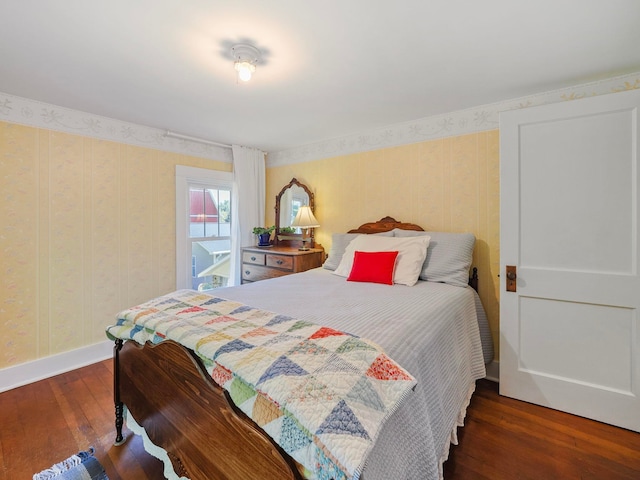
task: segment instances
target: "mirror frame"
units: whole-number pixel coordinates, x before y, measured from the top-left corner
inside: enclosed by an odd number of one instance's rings
[[[281,198],[288,189],[295,185],[303,189],[307,194],[309,198],[309,206],[315,214],[315,205],[313,192],[304,184],[300,182],[294,177],[288,184],[283,187],[276,197],[275,204],[275,229],[274,244],[290,244],[291,241],[302,244],[302,234],[280,234],[280,206]],[[309,245],[312,249],[315,244],[314,229],[310,229]],[[287,238],[280,239],[281,235]]]

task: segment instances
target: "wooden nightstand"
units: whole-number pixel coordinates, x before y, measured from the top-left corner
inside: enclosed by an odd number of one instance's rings
[[[256,247],[244,247],[242,250],[242,283],[247,283],[301,272],[321,266],[324,260],[324,250],[320,248],[313,248],[303,251],[290,247],[268,247],[264,248]]]

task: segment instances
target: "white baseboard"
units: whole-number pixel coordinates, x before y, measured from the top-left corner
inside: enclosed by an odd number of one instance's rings
[[[44,379],[104,360],[113,356],[113,342],[109,340],[77,349],[9,367],[0,370],[0,392],[2,392]]]
[[[500,366],[498,360],[493,360],[492,362],[486,365],[486,379],[494,382],[499,383],[499,379],[500,377],[499,372]]]

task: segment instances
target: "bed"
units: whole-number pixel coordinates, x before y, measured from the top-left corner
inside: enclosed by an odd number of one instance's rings
[[[417,225],[401,223],[387,217],[344,234],[335,234],[329,257],[323,268],[246,285],[215,290],[212,294],[223,299],[350,334],[374,342],[391,358],[414,377],[416,384],[382,420],[374,442],[366,452],[366,462],[353,475],[342,477],[369,480],[416,478],[439,479],[452,442],[457,444],[456,431],[462,423],[476,380],[485,376],[485,364],[492,359],[493,353],[487,321],[476,291],[466,285],[474,240],[467,236],[437,232],[425,232]],[[193,351],[171,340],[143,342],[127,333],[118,337],[110,327],[109,336],[115,339],[114,358],[114,394],[116,413],[116,444],[121,443],[124,409],[154,444],[163,448],[176,475],[194,479],[270,478],[297,479],[308,478],[310,471],[286,451],[234,403],[229,393],[212,380],[213,367]],[[418,280],[414,285],[388,285],[363,281],[348,281],[338,272],[346,267],[354,270],[347,260],[353,257],[352,241],[371,242],[377,245],[393,241],[381,238],[416,239],[428,235],[430,241]],[[464,244],[464,255],[451,254],[450,249],[460,251],[456,243]],[[470,281],[477,288],[477,277],[474,273]]]

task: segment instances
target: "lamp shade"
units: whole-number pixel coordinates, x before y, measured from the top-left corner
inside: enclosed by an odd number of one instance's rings
[[[291,227],[309,228],[318,227],[320,226],[311,209],[309,206],[301,206],[298,211],[294,220],[291,225]]]

